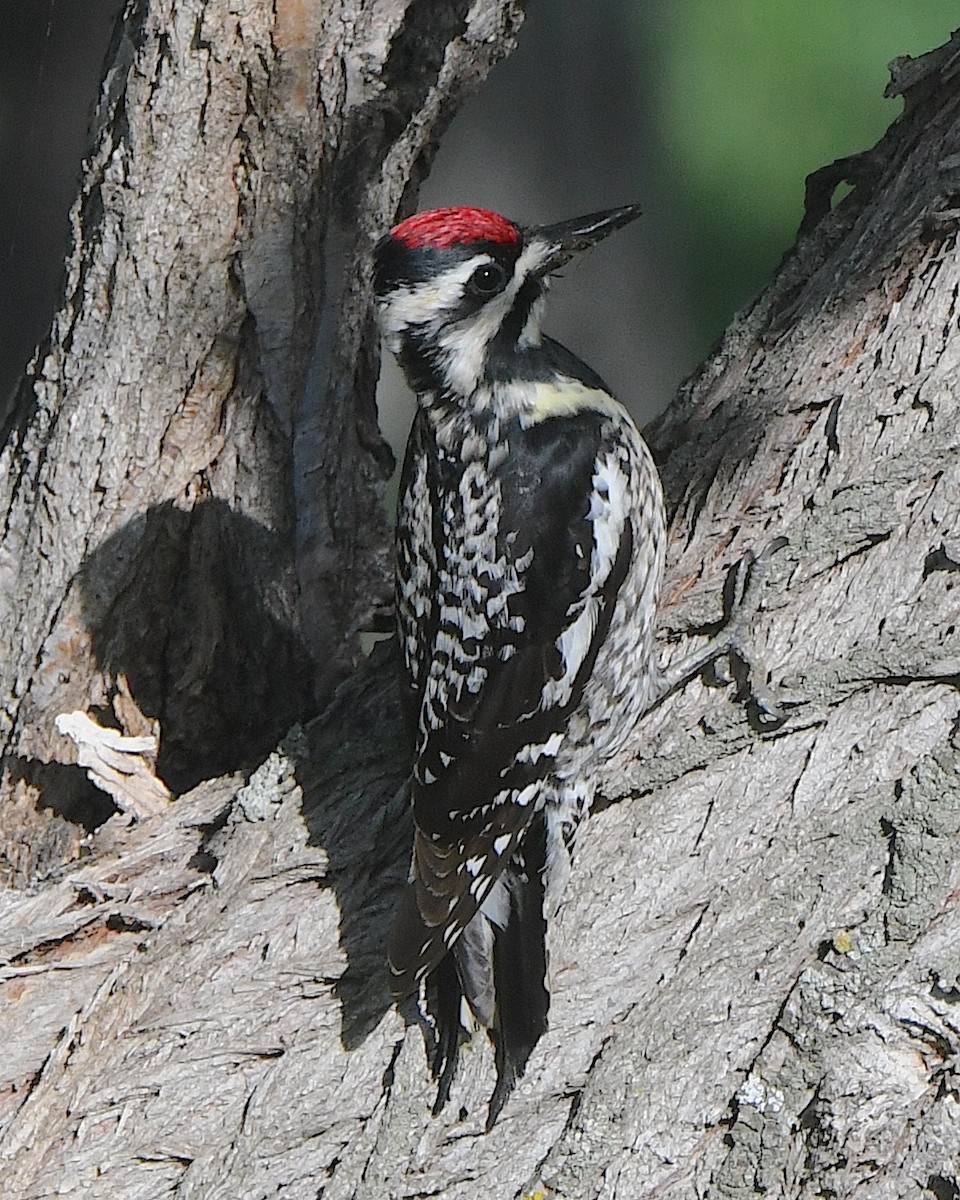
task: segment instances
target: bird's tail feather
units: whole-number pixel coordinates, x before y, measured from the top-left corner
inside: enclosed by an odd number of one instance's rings
[[[462,1020],[462,990],[453,956],[448,953],[426,980],[426,1002],[436,1030],[436,1046],[432,1066],[434,1076],[438,1083],[437,1095],[432,1110],[433,1116],[437,1116],[447,1102],[458,1063],[460,1046],[465,1036]]]
[[[548,1009],[546,929],[544,902],[545,824],[542,812],[533,821],[522,844],[521,857],[510,867],[506,882],[510,901],[508,918],[503,928],[497,931],[494,955],[494,978],[496,997],[496,1017],[491,1031],[496,1053],[497,1083],[489,1104],[487,1128],[491,1128],[525,1068],[532,1051],[547,1028]]]
[[[447,955],[427,979],[427,1006],[436,1027],[437,1046],[432,1069],[439,1085],[433,1112],[437,1114],[448,1100],[462,1041],[467,1037],[462,1000],[466,1000],[478,1022],[487,1027],[495,1048],[497,1083],[489,1104],[487,1129],[491,1128],[523,1072],[532,1051],[547,1028],[548,1001],[544,906],[545,827],[542,814],[535,816],[519,851],[498,882],[497,896],[478,913]]]

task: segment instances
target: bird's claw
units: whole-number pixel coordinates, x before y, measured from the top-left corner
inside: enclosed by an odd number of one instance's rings
[[[775,728],[785,720],[785,715],[768,687],[754,681],[767,675],[758,668],[747,646],[749,627],[761,607],[760,602],[768,564],[773,555],[787,544],[787,538],[777,537],[769,542],[758,555],[748,549],[729,570],[724,586],[724,623],[716,635],[705,645],[663,673],[655,704],[710,665],[718,682],[736,684],[738,698],[746,703],[752,725],[764,731]]]
[[[758,555],[749,549],[729,571],[724,590],[725,624],[719,635],[722,648],[718,647],[718,652],[729,664],[729,676],[737,685],[739,699],[745,701],[751,721],[756,727],[765,731],[778,727],[787,718],[767,685],[757,681],[766,678],[766,671],[760,669],[746,643],[749,627],[761,607],[761,597],[769,563],[773,556],[788,543],[782,536],[771,540]]]

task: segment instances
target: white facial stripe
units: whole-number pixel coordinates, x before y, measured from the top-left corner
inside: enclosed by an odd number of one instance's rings
[[[537,271],[548,256],[554,250],[554,246],[542,241],[534,240],[529,243],[521,253],[518,259],[515,273],[518,278],[525,279],[528,275]]]
[[[518,339],[518,344],[523,347],[534,346],[539,346],[541,342],[541,328],[544,308],[546,297],[542,292],[533,303]],[[546,282],[543,280],[542,287],[546,288]]]
[[[473,394],[482,379],[488,348],[510,310],[524,281],[539,268],[553,247],[536,240],[521,251],[511,278],[502,292],[485,303],[476,314],[455,322],[449,319],[460,305],[467,282],[479,266],[494,262],[492,255],[481,252],[445,272],[437,279],[399,287],[379,305],[379,318],[385,342],[394,353],[400,351],[402,336],[412,328],[421,327],[444,358],[447,378],[455,390],[465,395]],[[521,343],[539,344],[542,303],[538,300],[532,307],[521,334]]]
[[[462,298],[464,286],[478,266],[494,261],[489,254],[479,253],[435,279],[404,286],[393,291],[379,306],[379,317],[383,334],[391,350],[402,333],[412,326],[425,325],[433,322],[442,323],[444,315],[458,306]]]
[[[522,251],[514,268],[513,274],[505,289],[497,296],[486,302],[479,312],[459,322],[448,325],[439,330],[438,344],[446,354],[448,378],[462,394],[469,395],[475,391],[482,377],[488,348],[512,308],[518,292],[527,278],[540,264],[549,249],[543,242],[534,242]],[[471,261],[474,268],[482,262],[492,260],[487,256],[479,256]],[[539,341],[539,321],[535,338]]]
[[[513,291],[513,296],[531,274],[536,274],[546,258],[555,248],[542,241],[533,241],[525,248],[519,257],[515,270],[515,278],[517,285]],[[522,346],[539,345],[541,340],[541,327],[545,301],[546,279],[541,284],[543,291],[535,300],[531,306],[517,343]]]
[[[516,293],[515,280],[500,295],[489,301],[478,312],[459,322],[448,324],[440,331],[437,342],[446,359],[446,376],[455,389],[465,395],[469,395],[475,391],[481,379],[489,345],[497,333]]]

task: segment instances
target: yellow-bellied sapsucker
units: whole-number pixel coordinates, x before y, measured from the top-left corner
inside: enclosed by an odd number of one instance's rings
[[[494,1041],[498,1075],[487,1122],[492,1125],[548,1023],[546,921],[557,909],[569,871],[573,835],[592,802],[595,769],[621,746],[638,717],[681,678],[660,672],[654,651],[654,627],[664,559],[665,523],[659,476],[633,420],[593,370],[539,330],[548,276],[574,255],[639,216],[638,206],[627,206],[551,226],[525,228],[484,209],[454,208],[418,213],[395,227],[376,247],[375,287],[381,333],[417,395],[418,406],[403,466],[397,530],[397,598],[400,646],[406,671],[406,714],[415,746],[412,788],[415,835],[411,875],[388,947],[392,990],[399,1000],[424,986],[437,1033],[438,1112],[448,1096],[463,1030],[462,997]],[[714,645],[679,668],[689,677],[720,649]]]

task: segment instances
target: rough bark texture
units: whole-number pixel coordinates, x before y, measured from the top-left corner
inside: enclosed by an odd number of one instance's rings
[[[520,21],[520,5],[499,0],[342,0],[338,3],[129,0],[110,52],[73,225],[63,308],[21,387],[0,458],[0,627],[16,633],[0,643],[0,752],[4,753],[3,795],[24,813],[24,824],[3,820],[7,871],[26,877],[63,857],[64,828],[30,816],[36,797],[91,825],[104,816],[81,772],[56,768],[73,762],[71,745],[54,727],[58,713],[91,708],[128,732],[146,714],[163,728],[158,772],[179,793],[204,778],[260,762],[294,720],[315,714],[356,659],[357,635],[389,597],[389,539],[382,490],[393,463],[375,421],[376,348],[368,299],[370,248],[428,162],[436,139],[461,97],[509,47]]]
[[[696,683],[647,718],[605,781],[610,804],[588,823],[571,891],[552,945],[552,1025],[494,1131],[481,1134],[493,1056],[477,1038],[445,1113],[432,1121],[422,1030],[386,1004],[381,946],[409,847],[390,647],[381,648],[307,730],[295,730],[252,777],[208,780],[171,803],[152,785],[150,729],[119,738],[76,719],[65,724],[98,781],[124,810],[88,840],[86,860],[38,890],[0,895],[0,1030],[7,1048],[0,1083],[0,1163],[10,1196],[157,1197],[569,1197],[952,1197],[960,1194],[960,1086],[957,1081],[960,918],[960,722],[958,361],[960,178],[960,38],[939,52],[894,70],[907,110],[874,152],[811,181],[809,218],[794,254],[653,432],[675,516],[663,633],[667,653],[681,653],[719,617],[723,565],[783,534],[790,543],[772,558],[752,644],[788,714],[780,728],[768,729],[731,692]],[[845,173],[856,177],[854,192],[831,213],[832,185]]]

